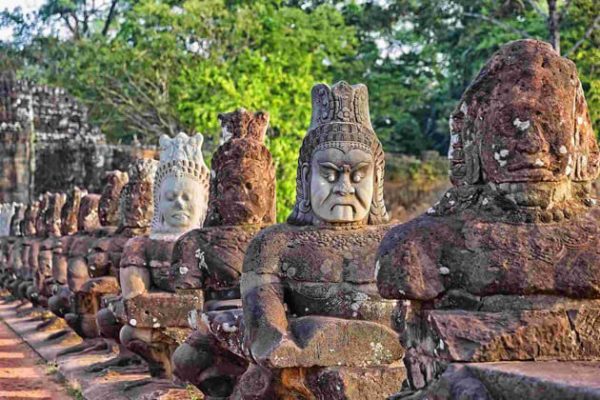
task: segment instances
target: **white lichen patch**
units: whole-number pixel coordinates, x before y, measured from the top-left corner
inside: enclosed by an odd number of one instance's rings
[[[506,158],[509,154],[509,150],[507,149],[501,149],[499,153],[501,157]]]
[[[578,116],[577,119],[577,124],[580,125],[583,123],[583,118],[580,116]]]
[[[559,150],[560,154],[567,154],[567,150],[566,146],[562,145],[563,146],[560,146]]]
[[[513,125],[520,131],[524,131],[527,130],[530,126],[531,124],[529,120],[523,121],[519,120],[519,118],[517,118],[513,121]]]
[[[154,323],[153,323],[152,327],[156,329],[160,328],[160,323],[156,322]]]
[[[488,204],[489,203],[489,199],[488,198],[484,198],[482,201],[482,205],[484,205],[484,206]]]
[[[233,333],[238,331],[238,327],[227,322],[224,322],[222,326],[222,330],[225,332],[229,333]]]
[[[570,176],[572,172],[572,167],[569,165],[567,165],[565,169],[565,174],[568,176]]]
[[[189,271],[189,269],[187,267],[183,266],[182,265],[179,269],[180,274],[183,275],[187,274]]]
[[[440,266],[439,271],[441,275],[446,275],[450,274],[450,270],[446,267],[441,267]]]
[[[137,325],[137,320],[132,318],[131,320],[130,318],[129,324],[134,327]]]
[[[544,166],[544,162],[540,159],[536,159],[534,163],[535,166],[542,167]]]

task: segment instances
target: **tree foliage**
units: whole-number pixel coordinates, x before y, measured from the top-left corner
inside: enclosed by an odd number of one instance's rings
[[[217,114],[239,107],[268,110],[271,116],[268,145],[276,159],[278,171],[278,218],[284,219],[294,200],[296,158],[299,146],[310,119],[310,89],[314,83],[344,79],[352,83],[363,82],[369,86],[371,115],[374,127],[388,152],[416,154],[431,148],[444,152],[447,147],[447,117],[466,87],[489,56],[507,41],[528,37],[547,40],[577,64],[596,129],[600,123],[600,19],[596,0],[309,0],[47,0],[35,14],[9,9],[0,14],[0,26],[15,28],[12,41],[1,44],[0,67],[17,70],[20,76],[67,88],[89,106],[91,117],[113,141],[129,141],[135,137],[145,143],[155,143],[159,134],[198,131],[207,135],[208,151],[217,141],[219,134]]]

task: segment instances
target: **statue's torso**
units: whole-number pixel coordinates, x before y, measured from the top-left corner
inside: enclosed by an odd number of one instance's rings
[[[395,266],[386,269],[379,285],[386,286],[385,280],[401,282],[394,290],[406,292],[408,298],[424,300],[436,293],[457,289],[479,296],[499,294],[514,295],[546,294],[577,298],[600,298],[600,226],[597,221],[600,213],[597,207],[581,215],[557,223],[517,224],[485,220],[480,218],[447,217],[423,216],[405,226],[399,226],[392,231],[390,237],[396,235],[399,239],[387,257]],[[384,241],[382,248],[385,254],[387,245]],[[386,241],[393,245],[394,240]]]
[[[378,293],[375,281],[376,273],[376,251],[381,240],[390,226],[369,226],[357,229],[345,230],[338,230],[309,227],[281,229],[281,226],[273,229],[270,233],[262,237],[268,252],[280,252],[277,258],[277,273],[283,283],[288,313],[292,316],[318,315],[377,322],[389,326],[396,302],[383,299]]]

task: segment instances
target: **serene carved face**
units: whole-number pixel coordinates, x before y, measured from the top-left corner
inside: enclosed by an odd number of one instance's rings
[[[310,167],[310,200],[313,211],[319,219],[329,222],[353,222],[363,220],[368,214],[373,194],[373,171],[374,167],[373,158],[370,154],[360,149],[353,148],[347,144],[340,147],[314,151]]]
[[[217,178],[217,197],[216,204],[223,224],[252,223],[261,222],[266,213],[270,211],[273,196],[269,186],[272,182],[263,175],[267,172],[265,164],[254,160],[245,159],[240,163],[229,163],[219,171]]]
[[[207,193],[203,190],[203,186],[197,181],[191,178],[185,177],[178,177],[168,176],[162,181],[159,194],[159,201],[158,208],[160,220],[163,226],[172,230],[181,231],[195,227],[203,220],[206,214],[206,199]]]

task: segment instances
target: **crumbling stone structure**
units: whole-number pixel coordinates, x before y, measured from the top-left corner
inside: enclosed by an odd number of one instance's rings
[[[102,188],[102,180],[105,172],[117,169],[126,169],[129,163],[148,150],[152,158],[153,149],[139,146],[107,145],[105,136],[96,128],[89,124],[87,109],[63,89],[39,85],[27,81],[15,79],[13,74],[0,74],[0,202],[26,202],[38,195],[50,191],[69,191],[75,186],[84,187],[93,192],[100,192]]]
[[[320,83],[312,89],[313,111],[311,125],[300,149],[297,178],[297,202],[287,224],[280,224],[264,229],[250,243],[245,257],[241,282],[245,330],[242,350],[252,363],[236,387],[236,396],[249,399],[275,398],[382,399],[398,391],[405,374],[401,359],[404,352],[392,324],[392,315],[397,302],[381,299],[375,284],[375,254],[380,241],[388,229],[388,217],[383,200],[384,153],[370,122],[367,87],[340,82],[331,87]]]
[[[208,216],[204,228],[191,231],[182,236],[175,245],[171,268],[171,277],[176,290],[202,290],[205,308],[192,311],[191,320],[196,322],[195,330],[175,352],[173,356],[175,375],[186,381],[191,382],[209,396],[222,398],[230,395],[248,364],[246,360],[228,349],[227,343],[219,341],[223,335],[210,333],[210,328],[199,315],[204,311],[210,320],[217,320],[226,326],[235,328],[242,316],[242,306],[239,286],[244,258],[249,242],[264,227],[276,222],[275,166],[271,155],[264,143],[270,115],[263,112],[252,113],[242,109],[219,116],[225,141],[213,154]]]
[[[504,45],[487,63],[465,93],[451,117],[451,177],[454,187],[425,215],[390,230],[379,248],[377,284],[380,292],[385,298],[407,300],[411,303],[398,313],[398,328],[407,352],[405,360],[412,389],[424,389],[423,398],[440,398],[451,393],[458,398],[469,393],[479,399],[497,398],[497,385],[484,385],[464,369],[459,375],[454,368],[437,380],[449,364],[500,361],[540,360],[599,360],[598,331],[600,272],[597,249],[600,238],[598,205],[590,195],[591,181],[597,177],[600,160],[598,148],[575,65],[555,52],[547,43],[531,40],[521,40]],[[501,398],[530,398],[514,391],[519,385],[502,394]]]

